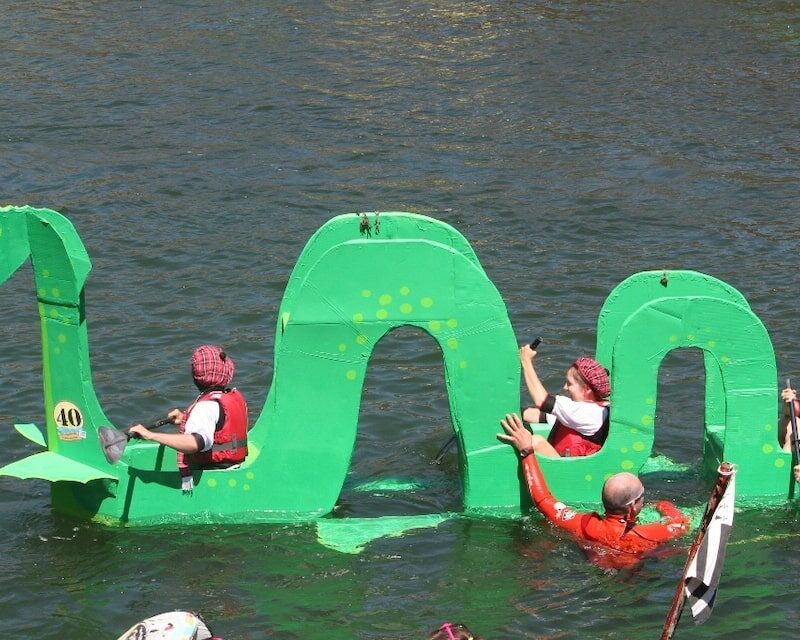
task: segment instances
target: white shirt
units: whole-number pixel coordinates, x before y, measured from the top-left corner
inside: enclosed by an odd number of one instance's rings
[[[601,429],[608,412],[608,408],[592,402],[575,401],[567,396],[556,395],[552,414],[546,414],[547,423],[552,427],[557,420],[585,436],[591,436]]]
[[[220,408],[219,403],[213,400],[205,400],[197,403],[190,413],[185,426],[185,433],[200,435],[203,440],[204,446],[199,450],[202,452],[208,451],[212,446],[217,423],[220,416]]]

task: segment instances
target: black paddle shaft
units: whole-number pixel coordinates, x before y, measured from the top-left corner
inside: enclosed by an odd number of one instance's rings
[[[137,434],[128,432],[130,430],[118,430],[110,427],[102,426],[98,428],[98,435],[104,455],[110,464],[115,464],[121,457],[129,440],[133,438],[138,438]],[[156,429],[173,422],[170,418],[164,418],[152,423],[148,425],[148,429]]]
[[[456,441],[456,434],[454,433],[451,437],[440,449],[431,464],[441,464],[443,458]],[[543,340],[544,339],[540,336],[533,340],[530,344],[531,349],[536,350]]]

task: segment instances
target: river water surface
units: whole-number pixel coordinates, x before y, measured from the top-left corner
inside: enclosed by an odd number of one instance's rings
[[[186,362],[194,345],[221,342],[238,362],[237,380],[257,416],[270,386],[276,314],[291,269],[309,236],[333,214],[404,209],[448,221],[465,235],[504,298],[519,341],[543,335],[538,367],[553,390],[575,354],[592,354],[597,313],[614,285],[644,269],[695,269],[723,279],[744,293],[774,340],[780,378],[800,375],[796,314],[800,136],[800,5],[794,2],[385,2],[66,2],[5,3],[0,74],[0,203],[53,207],[73,220],[94,264],[85,292],[94,381],[104,411],[119,424],[150,418],[193,398]],[[136,620],[173,608],[198,609],[226,639],[418,639],[446,620],[465,622],[486,638],[653,638],[659,635],[683,562],[683,554],[646,562],[636,571],[605,576],[535,516],[515,521],[454,518],[441,525],[371,542],[358,553],[343,553],[318,543],[315,525],[124,529],[77,521],[51,513],[48,484],[1,478],[0,488],[0,618],[5,636],[35,640],[114,638]],[[354,459],[337,515],[358,516],[459,512],[462,492],[454,453],[440,467],[429,463],[451,432],[440,357],[430,337],[401,329],[380,342],[367,374]],[[684,619],[676,637],[794,638],[798,624],[798,512],[790,506],[738,513],[714,616],[701,628]],[[34,452],[12,429],[13,422],[43,422],[37,309],[29,266],[0,287],[0,464]],[[698,352],[670,354],[661,370],[656,448],[677,461],[696,466],[702,447],[703,373]],[[682,486],[652,483],[647,496],[701,501],[708,488],[691,476]],[[358,491],[360,484],[406,478],[419,486],[402,492]]]

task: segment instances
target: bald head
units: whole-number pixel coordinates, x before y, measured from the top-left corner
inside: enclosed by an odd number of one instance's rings
[[[604,484],[602,494],[602,500],[607,513],[624,515],[630,506],[643,494],[644,490],[643,486],[638,477],[630,473],[624,472],[611,476]]]

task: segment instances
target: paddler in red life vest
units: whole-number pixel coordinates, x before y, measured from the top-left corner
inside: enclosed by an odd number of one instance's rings
[[[140,437],[175,449],[178,453],[178,466],[182,479],[182,489],[190,492],[193,488],[192,468],[226,468],[242,462],[247,454],[248,411],[245,399],[237,388],[228,388],[236,371],[234,361],[218,346],[202,345],[193,352],[191,363],[192,376],[200,393],[192,404],[184,411],[174,409],[167,415],[174,423],[179,425],[180,433],[162,433],[150,431],[141,424],[133,425],[129,431]]]
[[[554,525],[571,533],[577,540],[594,564],[605,570],[614,570],[633,567],[648,553],[670,540],[684,535],[688,529],[689,520],[669,501],[656,501],[655,506],[662,516],[662,521],[646,524],[637,524],[637,518],[644,504],[644,487],[637,476],[624,472],[613,475],[605,483],[602,490],[602,501],[606,512],[602,516],[594,512],[577,512],[552,496],[548,488],[531,445],[532,435],[516,414],[509,414],[500,422],[505,433],[497,434],[498,439],[510,444],[517,450],[532,500],[537,509]]]
[[[568,456],[576,457],[590,455],[600,450],[608,434],[609,416],[609,403],[606,399],[611,392],[608,374],[602,366],[591,358],[581,357],[567,370],[563,389],[567,395],[554,396],[547,391],[540,380],[533,363],[537,352],[526,344],[521,347],[519,353],[525,383],[535,406],[523,409],[523,419],[529,423],[549,423],[552,428],[547,439],[537,434],[533,435],[532,449],[537,453],[549,457]]]

